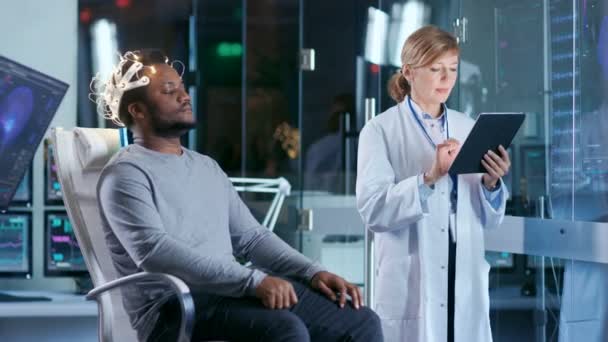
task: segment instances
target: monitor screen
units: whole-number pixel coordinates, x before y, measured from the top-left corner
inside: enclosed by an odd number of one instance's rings
[[[45,213],[45,275],[50,276],[82,276],[88,274],[87,269],[68,215],[65,211],[49,211]]]
[[[30,278],[32,266],[31,261],[31,214],[26,212],[23,213],[11,212],[0,213],[0,276],[13,276]]]
[[[8,59],[0,55],[0,166],[0,209],[7,209],[23,177],[30,165],[37,148],[48,128],[68,88],[67,84]]]
[[[486,259],[492,268],[505,269],[514,268],[514,259],[513,254],[504,252],[486,252]]]
[[[45,204],[50,205],[59,205],[63,204],[62,194],[61,187],[58,176],[57,171],[57,167],[54,156],[54,150],[53,146],[50,141],[51,140],[46,139],[44,146],[45,174]]]
[[[20,206],[24,205],[27,206],[31,206],[32,202],[32,169],[28,168],[15,193],[12,199],[11,205],[16,206]]]

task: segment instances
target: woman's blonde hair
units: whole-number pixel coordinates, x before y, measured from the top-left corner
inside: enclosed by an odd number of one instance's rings
[[[403,46],[401,54],[401,61],[403,66],[408,65],[412,68],[423,67],[430,65],[438,58],[448,51],[452,51],[459,53],[458,43],[455,37],[450,33],[442,30],[434,26],[426,26],[417,30],[409,36]],[[388,83],[388,88],[389,94],[395,101],[399,102],[403,101],[406,96],[410,94],[411,88],[402,71],[403,67],[392,76]]]

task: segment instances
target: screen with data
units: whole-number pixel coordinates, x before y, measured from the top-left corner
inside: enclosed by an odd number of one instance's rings
[[[49,276],[78,276],[87,274],[87,269],[77,240],[72,225],[66,212],[58,211],[45,212],[45,240],[46,253],[45,274]]]
[[[0,166],[0,209],[6,209],[10,203],[32,161],[34,155],[56,112],[68,88],[67,84],[9,59],[0,55]]]
[[[28,213],[17,213],[9,212],[7,213],[0,213],[0,276],[19,276],[30,277],[31,273],[31,215]]]
[[[608,98],[605,94],[608,90],[608,17],[600,1],[587,1],[581,15],[573,15],[571,5],[566,2],[552,9],[555,14],[551,27],[552,75],[551,151],[550,157],[551,187],[551,217],[557,219],[584,221],[608,222],[608,155],[606,147],[608,142]],[[581,23],[575,36],[572,31],[573,25]],[[572,48],[573,36],[576,40],[577,50]]]
[[[44,145],[45,174],[45,204],[50,205],[59,205],[63,204],[63,198],[62,191],[57,171],[57,165],[55,159],[54,147],[48,138]]]

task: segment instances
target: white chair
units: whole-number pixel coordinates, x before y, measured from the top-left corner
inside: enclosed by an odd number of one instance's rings
[[[181,280],[168,274],[142,272],[124,277],[118,278],[105,242],[96,195],[96,186],[102,169],[113,155],[120,149],[120,137],[118,129],[75,128],[71,130],[55,128],[50,135],[54,145],[58,176],[63,192],[65,206],[72,224],[94,286],[95,288],[87,294],[87,299],[97,300],[99,318],[98,335],[101,342],[127,342],[137,341],[136,334],[122,305],[120,287],[126,284],[147,279],[161,280],[169,284],[175,291],[180,302],[182,314],[179,342],[190,342],[194,320],[194,305],[188,286]]]

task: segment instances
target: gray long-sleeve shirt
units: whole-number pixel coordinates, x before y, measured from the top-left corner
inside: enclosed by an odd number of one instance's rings
[[[103,170],[98,185],[99,205],[107,243],[117,272],[122,276],[142,271],[170,273],[184,280],[194,292],[200,292],[213,299],[219,296],[241,297],[253,295],[256,287],[266,275],[262,269],[281,275],[310,279],[323,268],[303,256],[257,222],[240,198],[226,175],[213,159],[183,148],[182,155],[164,154],[136,145],[131,145],[119,151]],[[164,285],[153,282],[143,282],[123,289],[123,302],[140,339],[146,339],[158,318],[157,308],[169,298]],[[235,256],[251,261],[254,267],[246,267],[236,261]],[[213,310],[213,300],[208,300],[207,310]]]

